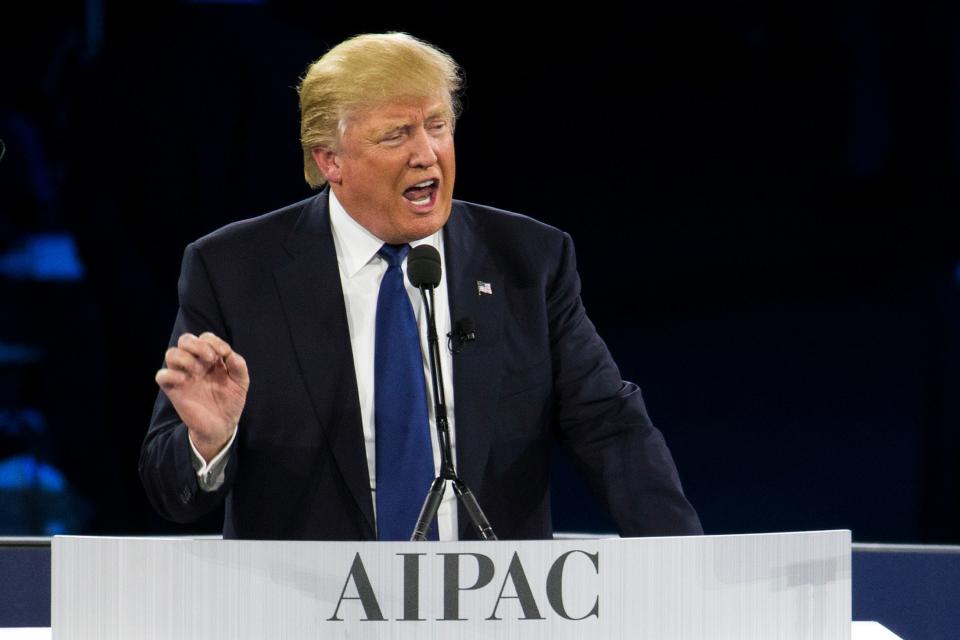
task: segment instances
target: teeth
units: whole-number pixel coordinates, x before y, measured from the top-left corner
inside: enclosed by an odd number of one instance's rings
[[[431,179],[414,185],[415,188],[421,188],[429,186],[433,184],[435,180]]]
[[[429,203],[430,201],[430,196],[427,196],[423,198],[418,200],[412,200],[411,202],[416,205],[424,205]]]

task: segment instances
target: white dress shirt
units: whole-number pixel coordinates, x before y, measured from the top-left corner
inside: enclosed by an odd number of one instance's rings
[[[375,452],[374,380],[374,355],[377,299],[382,278],[389,265],[377,254],[384,242],[372,234],[349,215],[331,190],[329,196],[330,227],[332,231],[343,292],[354,363],[372,500],[375,510],[376,475]],[[452,356],[445,343],[445,337],[452,329],[446,282],[445,258],[442,233],[440,229],[431,236],[411,243],[413,247],[429,243],[439,251],[444,275],[434,293],[435,318],[440,344],[440,365],[443,372],[445,397],[453,451],[455,456],[454,406]],[[402,262],[403,278],[420,330],[422,359],[429,409],[429,425],[435,472],[439,474],[440,458],[426,338],[426,315],[419,290],[414,288],[406,277],[407,262]],[[236,436],[236,429],[229,443],[207,464],[191,443],[200,489],[207,491],[215,490],[223,484],[228,452]],[[437,516],[438,532],[440,541],[452,541],[458,538],[456,498],[448,482]]]

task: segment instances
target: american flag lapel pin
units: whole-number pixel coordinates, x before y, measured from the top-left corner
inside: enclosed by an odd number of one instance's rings
[[[477,280],[476,282],[478,295],[492,295],[493,293],[491,283]]]

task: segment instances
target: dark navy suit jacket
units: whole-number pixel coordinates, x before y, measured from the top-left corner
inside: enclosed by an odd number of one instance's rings
[[[180,307],[170,344],[182,333],[211,331],[225,339],[247,361],[252,381],[222,488],[208,494],[199,489],[192,464],[186,429],[161,391],[141,453],[140,473],[151,502],[164,517],[184,523],[197,519],[226,499],[224,533],[226,538],[348,540],[375,540],[375,526],[349,332],[329,218],[326,190],[309,199],[257,218],[231,224],[187,246],[179,284]],[[651,425],[638,387],[621,379],[619,371],[582,307],[573,246],[569,235],[527,217],[455,200],[444,236],[451,319],[472,318],[479,336],[453,357],[458,471],[477,497],[501,539],[550,538],[552,531],[548,489],[550,446],[556,439],[570,452],[593,491],[613,517],[622,536],[701,534],[699,518],[684,496],[673,460],[659,431]],[[474,536],[463,511],[459,516],[461,539]],[[479,295],[477,282],[489,283],[492,294]]]

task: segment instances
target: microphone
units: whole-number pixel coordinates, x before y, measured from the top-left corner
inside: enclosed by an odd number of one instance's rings
[[[466,317],[457,321],[452,331],[447,334],[449,351],[454,354],[458,354],[463,351],[464,344],[468,342],[474,342],[477,338],[477,333],[476,326],[472,318]]]
[[[433,288],[440,284],[442,269],[439,252],[432,245],[424,244],[411,249],[407,256],[407,276],[413,286],[420,289],[427,287]]]
[[[411,284],[420,290],[426,314],[428,351],[440,458],[440,473],[431,485],[423,504],[410,541],[424,541],[440,505],[447,481],[452,482],[455,495],[463,505],[481,539],[496,539],[495,533],[473,494],[459,476],[454,466],[446,406],[435,318],[434,291],[441,281],[442,267],[438,250],[431,245],[423,244],[411,249],[407,256],[407,277]],[[462,319],[457,324],[458,337],[462,332],[468,341],[476,338],[476,331],[471,319]]]

